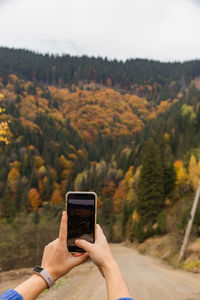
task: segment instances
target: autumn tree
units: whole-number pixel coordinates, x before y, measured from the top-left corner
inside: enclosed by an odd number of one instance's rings
[[[198,164],[194,155],[191,155],[191,157],[189,163],[188,172],[188,176],[189,182],[193,190],[193,191],[197,191],[196,190],[198,186],[200,176],[199,175]]]
[[[58,204],[62,202],[63,200],[63,196],[62,198],[61,194],[59,190],[54,190],[52,194],[50,199],[50,203],[54,204]]]
[[[30,204],[31,210],[33,210],[39,207],[41,203],[41,201],[39,193],[38,193],[37,189],[33,188],[31,188],[28,193],[29,202]]]

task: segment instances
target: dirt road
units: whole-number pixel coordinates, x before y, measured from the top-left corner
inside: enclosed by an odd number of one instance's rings
[[[115,257],[123,273],[131,293],[135,300],[195,300],[200,299],[200,275],[196,275],[178,270],[175,270],[156,259],[151,257],[140,255],[136,250],[120,245],[112,245],[112,249]],[[87,263],[73,270],[65,277],[58,281],[52,289],[46,293],[44,293],[38,298],[44,300],[84,300],[88,299],[95,300],[106,300],[106,290],[104,280],[99,273],[96,267],[90,262]]]
[[[121,245],[112,245],[112,249],[115,257],[123,273],[131,293],[135,300],[195,300],[200,299],[200,275],[196,275],[178,270],[175,270],[154,258],[141,255],[136,251]],[[58,287],[46,294],[40,296],[40,299],[47,300],[47,299],[72,300],[84,300],[88,299],[95,300],[106,300],[106,290],[104,280],[99,273],[96,267],[92,263],[88,263],[74,270],[68,276],[68,278],[63,279]]]

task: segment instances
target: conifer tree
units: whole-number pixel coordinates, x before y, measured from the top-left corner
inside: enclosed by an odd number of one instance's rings
[[[163,207],[164,205],[164,194],[163,175],[161,163],[159,152],[156,145],[152,139],[149,139],[147,143],[146,150],[144,156],[143,163],[140,175],[138,185],[138,191],[137,210],[138,212],[145,222],[150,220],[151,221],[155,221],[157,216]]]
[[[172,163],[169,151],[166,149],[168,149],[167,144],[164,138],[163,139],[163,135],[160,135],[159,138],[159,146],[161,162],[161,165],[163,173],[163,179],[164,191],[164,195],[165,197],[171,193],[175,187],[176,181],[176,174],[173,163]]]

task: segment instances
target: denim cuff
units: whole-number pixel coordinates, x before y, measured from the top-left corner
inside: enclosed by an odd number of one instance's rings
[[[8,290],[2,294],[0,296],[0,300],[23,300],[22,294],[21,296],[17,291],[16,291],[12,289],[10,289]]]

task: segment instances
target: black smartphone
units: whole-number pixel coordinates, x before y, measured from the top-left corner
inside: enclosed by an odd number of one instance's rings
[[[75,240],[78,239],[84,239],[94,244],[95,240],[96,214],[97,210],[97,197],[96,193],[92,192],[68,192],[66,195],[66,208],[68,219],[67,223],[68,228],[67,241],[68,252],[86,252],[77,246],[76,247]]]

